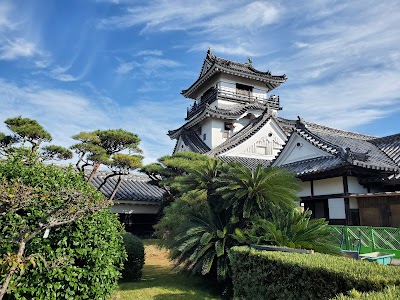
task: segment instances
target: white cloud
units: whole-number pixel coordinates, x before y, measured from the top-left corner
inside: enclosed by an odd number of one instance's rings
[[[298,41],[294,43],[295,47],[299,48],[301,48],[299,49],[304,48],[309,46],[309,44],[302,42]]]
[[[5,30],[7,29],[11,29],[15,27],[15,23],[10,20],[10,13],[12,9],[11,8],[10,4],[7,2],[1,2],[0,5],[0,32]]]
[[[257,29],[276,22],[279,20],[280,12],[277,6],[267,2],[255,1],[237,8],[226,11],[221,15],[211,19],[209,22],[202,24],[202,26],[206,27],[210,31],[216,30],[218,28],[224,28],[231,27],[235,29],[241,29],[246,28],[250,30]]]
[[[142,50],[138,52],[133,56],[162,56],[163,54],[162,50]]]
[[[284,112],[292,118],[300,115],[306,119],[319,123],[347,129],[355,128],[360,125],[370,123],[377,119],[387,116],[395,112],[400,110],[400,86],[396,83],[400,81],[400,73],[388,71],[380,74],[372,72],[359,73],[359,72],[340,77],[330,82],[315,84],[307,84],[299,88],[291,89],[282,89],[281,93],[281,104],[284,108]]]
[[[125,14],[101,20],[100,26],[106,28],[124,28],[139,25],[144,26],[144,31],[149,30],[158,30],[162,31],[179,30],[187,30],[197,29],[203,31],[217,31],[222,27],[226,29],[230,28],[234,30],[246,28],[253,30],[275,22],[279,19],[279,8],[273,4],[260,1],[247,2],[247,1],[209,1],[182,0],[173,2],[165,0],[150,1],[143,5],[132,6],[127,9]]]
[[[126,63],[121,63],[117,68],[115,71],[116,73],[121,74],[126,74],[130,72],[134,69],[135,63],[136,62],[128,62]]]
[[[98,94],[88,96],[81,93],[60,89],[46,88],[40,85],[20,85],[0,79],[0,125],[0,131],[5,131],[6,127],[2,122],[7,118],[20,115],[37,120],[41,124],[50,132],[53,137],[52,143],[68,147],[76,142],[70,137],[81,131],[88,131],[98,129],[120,128],[137,133],[142,140],[140,146],[144,151],[146,164],[154,161],[159,157],[171,153],[174,143],[166,135],[168,130],[179,126],[176,116],[183,115],[185,108],[183,101],[169,101],[168,105],[161,101],[148,99],[139,101],[133,106],[121,107],[111,99]]]
[[[3,39],[0,41],[4,44],[0,47],[0,59],[7,60],[12,60],[21,57],[30,57],[40,53],[35,44],[26,40],[22,38],[18,38],[11,40],[7,39]]]
[[[131,73],[131,71],[135,69],[135,75],[139,77],[139,74],[143,74],[148,77],[149,76],[155,76],[159,75],[160,70],[171,70],[181,66],[181,64],[174,60],[168,59],[152,56],[144,56],[141,61],[137,61],[121,62],[116,69],[115,72],[121,75]]]
[[[35,40],[28,35],[28,29],[26,26],[26,21],[21,13],[17,11],[17,8],[12,5],[12,2],[4,2],[0,3],[0,60],[14,60],[20,58],[26,58],[43,55],[43,54]]]
[[[234,55],[248,57],[248,56],[252,57],[261,55],[261,53],[257,52],[249,45],[245,43],[236,43],[232,45],[216,43],[206,42],[202,43],[200,43],[193,46],[188,50],[191,51],[204,51],[210,47],[211,47],[211,51],[219,54]]]

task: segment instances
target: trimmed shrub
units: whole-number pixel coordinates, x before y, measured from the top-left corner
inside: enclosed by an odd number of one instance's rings
[[[379,292],[375,292],[361,293],[355,290],[350,291],[347,296],[341,294],[331,300],[350,300],[354,299],[363,300],[389,300],[400,299],[400,288],[396,286],[391,286],[386,288],[383,291]]]
[[[390,285],[396,285],[400,283],[400,274],[396,268],[368,262],[353,260],[348,258],[317,253],[311,255],[292,253],[261,251],[255,250],[248,247],[233,247],[229,253],[231,264],[235,299],[295,299],[314,300],[328,299],[334,297],[340,293],[346,293],[354,288],[360,292],[379,291]]]
[[[48,237],[43,239],[43,235],[37,236],[28,243],[26,249],[26,256],[37,254],[38,256],[33,263],[27,265],[21,277],[14,276],[10,282],[8,299],[106,299],[117,285],[126,255],[121,234],[123,229],[116,216],[108,209],[91,214],[88,214],[78,221],[67,225],[52,228]],[[0,161],[0,177],[5,178],[8,182],[19,181],[28,186],[34,187],[38,195],[44,195],[31,205],[24,208],[23,212],[17,212],[18,216],[11,213],[0,219],[0,256],[9,252],[16,253],[16,245],[11,242],[18,234],[11,229],[19,224],[37,224],[43,216],[41,208],[49,203],[60,201],[60,199],[49,197],[52,191],[65,188],[79,191],[96,199],[104,199],[102,195],[89,184],[71,167],[62,167],[44,164],[33,157],[19,157],[18,153],[4,161]]]
[[[123,239],[127,255],[127,258],[124,264],[124,268],[122,272],[122,281],[135,281],[141,278],[143,266],[145,261],[144,254],[144,246],[142,240],[135,236],[130,233],[123,233]]]

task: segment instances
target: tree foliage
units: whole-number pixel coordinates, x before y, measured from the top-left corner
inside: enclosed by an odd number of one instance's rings
[[[47,160],[66,160],[71,159],[73,155],[71,151],[61,146],[55,145],[47,145],[42,148],[42,149],[41,153],[44,159]]]
[[[19,116],[17,117],[5,119],[5,124],[12,134],[8,135],[0,132],[0,154],[7,156],[16,149],[12,146],[17,143],[23,143],[27,142],[31,144],[30,152],[38,152],[42,142],[48,142],[52,141],[51,135],[35,120]],[[72,152],[69,150],[61,146],[51,145],[46,145],[42,150],[43,159],[50,160],[56,159],[57,160],[63,160],[72,158]]]
[[[115,286],[119,277],[125,255],[121,234],[122,229],[116,217],[107,209],[110,203],[70,167],[64,168],[52,165],[44,165],[35,153],[28,154],[23,149],[16,151],[4,161],[0,162],[0,176],[2,180],[0,186],[1,199],[0,212],[0,254],[3,270],[0,283],[8,285],[9,299],[105,299]],[[48,237],[44,234],[47,230],[51,230]]]
[[[27,118],[22,118],[20,115],[19,117],[9,118],[5,120],[5,123],[10,130],[14,133],[15,137],[19,142],[26,141],[30,142],[32,145],[32,152],[38,149],[38,148],[42,142],[51,142],[52,138],[49,132],[48,132],[35,120]]]
[[[78,154],[78,159],[76,166],[83,174],[85,171],[85,167],[91,166],[92,170],[88,180],[89,182],[94,177],[98,169],[102,164],[108,167],[112,172],[106,176],[103,182],[98,188],[99,191],[106,183],[110,177],[119,176],[117,183],[111,195],[110,199],[112,199],[121,182],[121,176],[129,174],[130,171],[141,167],[143,157],[139,154],[143,151],[138,147],[140,140],[136,134],[120,129],[111,129],[109,130],[98,130],[91,132],[81,132],[71,138],[80,142],[70,147]],[[129,153],[120,153],[126,151]]]
[[[182,192],[177,180],[178,176],[185,176],[189,174],[191,170],[204,166],[208,162],[209,158],[201,154],[182,151],[183,152],[178,152],[172,155],[167,155],[159,158],[157,163],[152,163],[141,168],[140,171],[148,175],[151,180],[151,183],[165,190],[163,200],[161,204],[160,215],[163,215],[163,209],[175,200]]]

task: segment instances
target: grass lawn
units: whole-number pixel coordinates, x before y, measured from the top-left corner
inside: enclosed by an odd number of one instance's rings
[[[158,248],[155,240],[145,240],[145,265],[143,271],[143,276],[141,280],[137,282],[127,283],[120,284],[118,289],[113,294],[111,300],[131,300],[135,299],[146,300],[166,300],[170,299],[205,300],[222,299],[213,292],[213,288],[207,285],[207,283],[200,278],[184,275],[177,274],[176,270],[172,270],[170,261],[167,257],[167,252]]]

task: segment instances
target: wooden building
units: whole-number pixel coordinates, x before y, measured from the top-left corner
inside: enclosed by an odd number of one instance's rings
[[[301,205],[313,211],[313,217],[324,217],[332,224],[389,226],[399,226],[400,204],[400,134],[380,138],[332,128],[302,120],[290,120],[279,117],[277,113],[281,110],[279,96],[269,94],[287,80],[285,75],[272,75],[270,71],[263,72],[254,68],[250,60],[246,63],[240,63],[220,58],[208,51],[200,72],[199,78],[187,89],[182,91],[182,95],[194,101],[187,111],[187,116],[183,125],[177,129],[169,131],[168,135],[177,141],[173,152],[188,151],[202,153],[226,162],[237,161],[250,168],[255,168],[258,164],[281,166],[293,171],[302,181]]]
[[[132,174],[122,176],[122,181],[113,199],[114,204],[111,208],[111,212],[118,213],[120,221],[124,224],[127,231],[140,236],[146,236],[151,235],[154,231],[153,226],[158,222],[158,213],[164,190],[154,185],[150,184],[150,180],[147,175]],[[117,183],[118,176],[115,176],[108,179],[100,190],[108,199]],[[110,173],[99,172],[93,179],[92,183],[95,187],[99,187],[104,182],[104,178]]]

